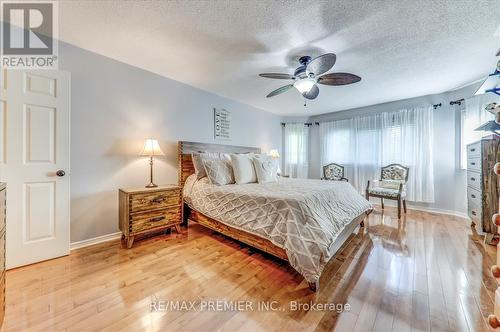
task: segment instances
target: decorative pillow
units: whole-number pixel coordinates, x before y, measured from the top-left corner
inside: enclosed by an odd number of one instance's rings
[[[219,153],[207,153],[201,152],[199,153],[193,153],[192,156],[192,161],[195,169],[195,173],[197,177],[197,179],[200,179],[207,176],[204,165],[204,160],[216,159],[220,159],[221,157]]]
[[[263,183],[276,182],[277,178],[278,165],[277,161],[269,156],[265,155],[258,155],[253,158],[253,162],[255,169],[257,177],[259,183]]]
[[[211,183],[217,185],[225,185],[229,184],[234,183],[234,178],[232,166],[230,161],[222,159],[208,159],[203,161],[206,173]]]
[[[237,184],[253,183],[257,181],[257,177],[254,166],[252,160],[255,154],[230,154],[231,160],[234,173],[234,177]]]
[[[405,184],[404,183],[404,181],[400,180],[390,180],[386,179],[388,180],[382,180],[381,183],[381,187],[390,189],[394,189],[398,190],[401,183]]]

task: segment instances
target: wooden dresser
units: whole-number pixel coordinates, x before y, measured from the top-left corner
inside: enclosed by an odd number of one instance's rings
[[[5,263],[6,259],[5,251],[6,237],[6,183],[0,183],[0,277],[0,327],[2,326],[4,318],[5,312],[5,277],[6,267]]]
[[[177,186],[174,185],[170,186],[162,186],[155,188],[145,188],[119,189],[119,227],[123,234],[121,239],[126,239],[127,243],[127,248],[131,248],[136,236],[141,234],[168,229],[175,227],[180,234],[181,214],[181,189]]]
[[[467,146],[467,191],[468,213],[473,225],[478,225],[478,231],[485,232],[485,243],[495,244],[494,237],[498,238],[496,225],[491,220],[491,216],[498,211],[498,199],[497,178],[493,171],[494,164],[500,160],[499,148],[499,140],[496,136],[491,135]]]

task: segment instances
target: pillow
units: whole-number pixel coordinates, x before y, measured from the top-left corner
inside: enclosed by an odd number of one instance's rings
[[[277,178],[278,164],[276,160],[269,156],[265,155],[258,155],[253,158],[253,162],[255,169],[257,177],[259,183],[277,182]]]
[[[234,178],[232,166],[230,161],[222,159],[208,159],[203,161],[206,173],[211,183],[215,185],[225,185],[229,184],[234,183]]]
[[[237,184],[253,183],[257,181],[257,177],[254,166],[252,160],[255,154],[231,154],[230,156],[233,169],[234,173],[234,177]]]
[[[405,184],[404,183],[404,181],[400,180],[392,180],[386,179],[381,181],[381,186],[385,188],[398,190],[401,183]]]
[[[203,160],[216,159],[220,159],[220,154],[218,153],[207,153],[202,152],[198,153],[193,153],[192,156],[192,161],[195,169],[195,173],[197,177],[197,179],[200,179],[207,176],[203,162],[205,161]]]

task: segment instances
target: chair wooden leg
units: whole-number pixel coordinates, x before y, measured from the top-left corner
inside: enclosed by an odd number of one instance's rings
[[[381,206],[383,210],[384,208],[384,200],[385,199],[381,198]]]
[[[403,200],[403,205],[404,213],[406,214],[407,213],[406,200]]]
[[[401,201],[402,200],[398,199],[398,205],[397,203],[398,207],[397,205],[398,209],[398,219],[402,218],[401,217]]]

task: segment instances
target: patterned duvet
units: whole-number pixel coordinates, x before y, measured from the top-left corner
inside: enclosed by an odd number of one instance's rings
[[[278,182],[261,184],[256,183],[239,185],[235,184],[220,186],[211,185],[207,177],[197,180],[192,174],[186,181],[184,188],[184,200],[191,208],[225,224],[265,238],[286,251],[290,264],[309,282],[317,281],[324,267],[331,257],[330,248],[343,228],[358,216],[372,208],[371,204],[355,191],[349,183],[342,181],[329,181],[279,178]]]

